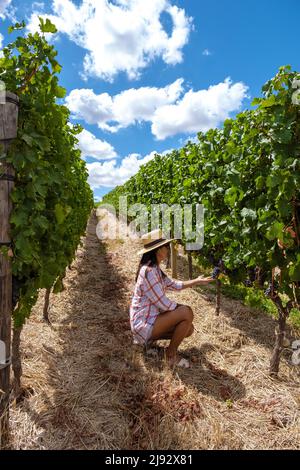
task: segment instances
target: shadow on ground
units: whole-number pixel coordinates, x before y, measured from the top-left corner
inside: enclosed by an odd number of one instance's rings
[[[215,367],[211,361],[207,357],[208,353],[217,349],[211,344],[205,343],[199,348],[186,348],[180,352],[180,357],[185,359],[189,362],[190,368],[186,369],[181,367],[174,367],[173,374],[179,376],[183,383],[197,389],[201,394],[209,396],[221,402],[228,400],[237,400],[246,396],[246,389],[242,382],[237,378],[229,374],[226,370]],[[164,348],[158,347],[145,352],[145,359],[149,366],[160,371],[164,368]]]
[[[221,308],[219,316],[216,316],[216,321],[223,316],[227,317],[231,326],[241,331],[244,339],[251,338],[258,344],[262,345],[273,351],[275,340],[275,328],[278,322],[261,310],[244,305],[238,300],[232,299],[221,295]],[[204,300],[214,305],[216,301],[216,289],[213,287],[198,287],[194,289],[200,293]],[[178,260],[178,274],[181,279],[188,279],[188,263],[186,257],[180,256]],[[193,278],[204,274],[199,267],[194,265],[193,268]],[[291,334],[291,329],[287,324],[287,335]]]
[[[42,345],[47,359],[49,394],[43,393],[43,409],[38,412],[30,406],[30,401],[25,401],[24,405],[38,427],[44,428],[44,432],[40,435],[39,445],[47,449],[104,449],[125,448],[130,445],[130,433],[128,429],[128,417],[122,408],[123,382],[128,370],[134,369],[127,357],[131,334],[129,328],[127,304],[123,279],[119,276],[111,261],[111,255],[107,252],[104,244],[99,242],[95,232],[97,221],[94,213],[88,223],[87,234],[83,246],[78,251],[77,257],[68,272],[65,282],[65,291],[51,299],[50,318],[58,334],[61,347],[59,351],[46,344]],[[51,328],[45,324],[44,328]]]

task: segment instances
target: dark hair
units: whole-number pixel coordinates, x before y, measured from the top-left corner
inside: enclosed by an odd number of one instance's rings
[[[157,262],[156,255],[157,251],[163,246],[169,246],[169,244],[167,244],[165,245],[159,246],[159,247],[152,250],[148,252],[143,254],[139,264],[138,269],[136,275],[135,282],[137,281],[140,270],[142,267],[143,266],[148,264],[150,266],[157,266]],[[166,274],[160,269],[161,272],[163,277],[166,277]]]

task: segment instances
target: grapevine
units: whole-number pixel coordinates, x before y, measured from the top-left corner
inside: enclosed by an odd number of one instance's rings
[[[79,126],[70,124],[70,111],[56,100],[65,97],[65,89],[59,86],[58,77],[61,67],[56,59],[57,53],[53,45],[48,44],[44,34],[57,31],[51,21],[40,18],[40,33],[19,36],[3,49],[3,56],[0,60],[0,76],[7,90],[18,95],[20,101],[18,129],[18,134],[9,149],[6,159],[13,167],[15,174],[15,186],[11,196],[13,203],[13,211],[10,219],[13,256],[12,261],[13,285],[13,310],[14,330],[18,339],[14,339],[14,353],[18,356],[18,349],[21,329],[37,300],[40,289],[49,289],[53,287],[58,292],[67,267],[71,264],[82,236],[85,232],[87,222],[93,206],[93,195],[87,181],[88,175],[85,163],[81,158],[77,136],[82,130]],[[11,33],[25,28],[25,23],[18,23],[9,29]],[[18,365],[18,357],[15,357],[13,366],[16,376],[16,370],[21,371]]]

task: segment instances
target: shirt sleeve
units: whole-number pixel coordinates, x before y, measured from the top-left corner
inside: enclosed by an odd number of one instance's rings
[[[179,281],[172,279],[166,276],[163,280],[166,288],[170,290],[182,290],[183,286],[183,281]]]
[[[176,309],[177,303],[171,300],[166,297],[160,280],[154,269],[148,268],[145,272],[145,289],[144,293],[149,300],[159,308],[163,312]]]

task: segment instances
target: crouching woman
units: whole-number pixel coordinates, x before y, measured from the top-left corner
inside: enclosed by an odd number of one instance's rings
[[[170,343],[166,352],[166,359],[171,366],[176,365],[177,361],[177,350],[183,339],[191,335],[194,331],[193,322],[193,312],[190,306],[177,304],[166,296],[166,290],[180,290],[198,285],[204,285],[216,280],[212,278],[197,278],[193,280],[185,281],[180,281],[171,279],[160,269],[160,263],[169,257],[170,244],[171,240],[163,237],[160,230],[155,230],[142,237],[144,248],[138,253],[142,255],[136,276],[136,283],[130,307],[130,322],[133,335],[134,343],[146,345],[152,341],[160,339],[170,339]]]

